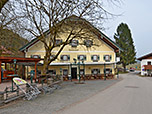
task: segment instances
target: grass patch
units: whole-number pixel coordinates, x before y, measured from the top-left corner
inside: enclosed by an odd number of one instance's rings
[[[125,71],[127,72],[121,72],[120,70],[119,74],[126,74],[130,72]]]

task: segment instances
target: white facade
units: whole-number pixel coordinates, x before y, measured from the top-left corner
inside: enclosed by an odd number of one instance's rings
[[[152,64],[152,59],[142,59],[141,62],[141,75],[143,75],[147,74],[147,71],[144,70],[144,65],[148,65],[148,62],[151,62]]]

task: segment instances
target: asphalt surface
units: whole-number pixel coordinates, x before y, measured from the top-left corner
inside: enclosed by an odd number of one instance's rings
[[[105,90],[93,96],[86,100],[79,103],[73,105],[57,112],[55,113],[60,114],[152,114],[152,77],[148,78],[140,77],[138,76],[134,73],[128,73],[130,74],[125,74],[120,77],[123,77],[124,79],[116,84]]]

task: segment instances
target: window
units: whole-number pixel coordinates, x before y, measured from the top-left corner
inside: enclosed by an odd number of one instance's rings
[[[63,69],[63,75],[66,76],[68,75],[68,70],[67,69]]]
[[[61,60],[66,61],[70,60],[70,56],[68,55],[61,55]]]
[[[93,45],[93,41],[91,40],[85,40],[84,43],[85,46],[86,44],[86,47],[91,47]]]
[[[62,43],[62,39],[56,39],[56,46],[60,46],[60,43]]]
[[[97,62],[100,58],[100,56],[98,55],[93,55],[92,54],[91,59],[93,62]]]
[[[31,58],[41,58],[41,56],[39,55],[31,55]]]
[[[48,70],[48,74],[52,75],[56,75],[56,70]]]
[[[106,68],[105,71],[106,74],[112,74],[112,69]]]
[[[151,61],[148,61],[147,64],[150,65],[151,65]]]
[[[80,75],[84,75],[84,69],[80,69]]]
[[[100,69],[92,69],[92,74],[97,75],[95,74],[100,74]]]
[[[106,62],[110,62],[111,58],[112,59],[111,55],[104,55],[104,59]]]
[[[78,57],[78,60],[86,60],[86,55],[78,55],[77,59]]]
[[[77,47],[78,45],[78,40],[72,40],[71,45],[73,47]]]

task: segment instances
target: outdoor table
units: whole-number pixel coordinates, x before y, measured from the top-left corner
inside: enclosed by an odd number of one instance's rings
[[[12,81],[12,92],[14,92],[13,83],[13,79],[14,77],[18,77],[18,74],[10,74],[12,75],[7,75],[7,77],[10,77]]]

